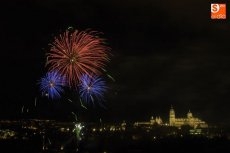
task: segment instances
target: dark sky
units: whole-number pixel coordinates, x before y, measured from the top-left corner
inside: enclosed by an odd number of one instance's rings
[[[227,14],[227,20],[210,20],[210,2],[195,0],[186,1],[180,0],[176,3],[164,0],[128,0],[124,1],[114,0],[99,0],[95,1],[85,0],[53,0],[13,1],[9,0],[1,3],[0,20],[1,18],[0,33],[2,58],[1,63],[1,87],[0,118],[11,118],[26,117],[20,113],[22,106],[29,109],[27,117],[54,118],[61,119],[70,118],[71,111],[75,111],[82,120],[97,120],[101,117],[105,121],[140,120],[147,120],[152,116],[160,116],[167,122],[170,105],[173,105],[176,111],[176,116],[184,117],[190,108],[194,115],[201,118],[209,123],[230,123],[230,45],[229,41],[230,33],[230,23]],[[79,107],[75,108],[66,101],[49,101],[41,97],[38,88],[37,82],[45,73],[45,54],[49,48],[48,44],[52,41],[54,37],[70,26],[80,30],[91,29],[102,32],[112,50],[111,62],[107,66],[108,71],[117,81],[108,81],[109,89],[106,98],[107,109],[95,107],[85,111]],[[34,107],[34,97],[38,98],[38,106]]]

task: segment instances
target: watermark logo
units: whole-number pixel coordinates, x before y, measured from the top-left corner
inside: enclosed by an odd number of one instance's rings
[[[222,4],[215,3],[211,4],[211,19],[226,19],[226,4]]]

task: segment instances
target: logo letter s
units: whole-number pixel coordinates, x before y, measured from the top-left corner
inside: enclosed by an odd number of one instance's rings
[[[211,12],[213,13],[217,13],[219,11],[220,7],[218,4],[211,4]]]

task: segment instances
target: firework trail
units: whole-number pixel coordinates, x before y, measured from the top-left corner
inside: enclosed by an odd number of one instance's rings
[[[105,73],[107,77],[113,81],[114,83],[115,81],[115,79],[109,74],[108,74],[106,69],[101,68]]]
[[[64,86],[66,85],[65,78],[63,77],[58,73],[54,71],[50,72],[48,72],[39,82],[40,85],[40,89],[43,95],[47,96],[49,98],[53,99],[57,99],[61,97],[60,93],[64,92],[63,87]]]
[[[105,82],[102,78],[95,76],[84,75],[81,77],[81,81],[79,87],[80,100],[81,100],[87,104],[92,103],[94,104],[95,100],[99,101],[103,100],[104,94],[107,88],[105,84]]]
[[[22,106],[21,111],[21,113],[24,113],[24,106]]]
[[[73,116],[74,114],[75,121],[78,121],[77,116],[73,111],[72,114]]]
[[[72,103],[74,102],[70,99],[67,100]]]
[[[105,67],[105,64],[109,61],[108,52],[111,49],[105,45],[105,40],[98,36],[98,32],[92,31],[80,31],[76,30],[72,32],[69,28],[62,34],[55,38],[53,43],[51,43],[51,48],[47,55],[47,59],[46,66],[48,66],[49,70],[54,70],[58,71],[62,75],[66,75],[67,83],[70,87],[74,87],[78,85],[80,81],[80,77],[85,74],[89,75],[90,74],[98,75],[101,74],[101,68]]]
[[[81,98],[80,101],[81,107],[83,107],[83,108],[87,109],[87,107],[83,105]]]

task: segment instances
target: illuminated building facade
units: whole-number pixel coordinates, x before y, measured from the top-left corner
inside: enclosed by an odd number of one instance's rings
[[[162,125],[163,123],[162,119],[160,118],[162,117],[156,117],[154,118],[153,116],[151,117],[149,122],[136,122],[135,121],[134,126],[145,126],[158,125]]]
[[[174,126],[179,128],[183,125],[188,125],[194,128],[200,127],[201,128],[207,128],[208,126],[206,122],[201,120],[201,119],[193,117],[192,113],[189,111],[187,114],[187,118],[176,118],[174,109],[171,107],[169,114],[169,124],[170,126]]]

